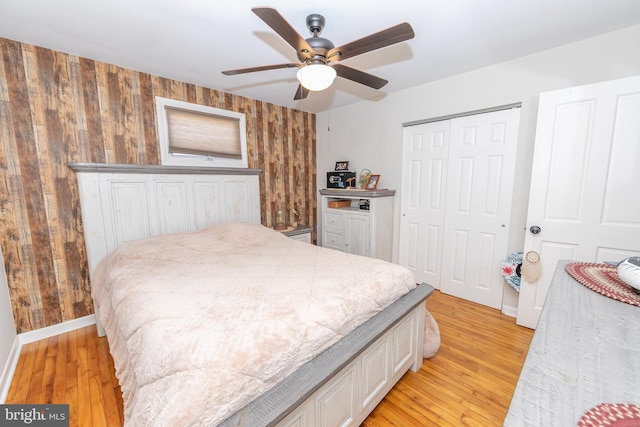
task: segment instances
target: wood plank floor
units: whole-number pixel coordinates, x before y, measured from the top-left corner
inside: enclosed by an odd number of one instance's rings
[[[499,311],[447,295],[437,291],[427,300],[427,307],[436,319],[440,328],[442,344],[439,352],[425,363],[418,372],[408,372],[380,404],[363,424],[364,427],[391,426],[501,426],[534,331],[516,325],[513,318],[503,315]],[[7,398],[5,403],[70,403],[70,426],[119,427],[123,424],[122,398],[106,339],[97,337],[95,325],[26,345],[24,345]]]

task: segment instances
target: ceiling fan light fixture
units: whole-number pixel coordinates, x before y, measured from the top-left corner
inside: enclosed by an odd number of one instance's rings
[[[321,91],[330,87],[337,75],[336,71],[333,67],[322,64],[311,64],[301,67],[297,72],[297,78],[302,86],[311,91]]]

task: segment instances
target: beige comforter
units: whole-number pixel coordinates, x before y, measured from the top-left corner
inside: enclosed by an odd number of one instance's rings
[[[100,263],[93,277],[92,294],[107,334],[123,396],[126,426],[209,426],[216,425],[401,296],[416,286],[413,274],[404,267],[378,260],[343,253],[295,241],[260,225],[234,223],[217,225],[195,233],[165,235],[123,245]]]

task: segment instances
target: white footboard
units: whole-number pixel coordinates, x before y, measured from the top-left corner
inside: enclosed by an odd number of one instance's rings
[[[295,426],[316,427],[339,426],[359,426],[391,389],[410,368],[419,369],[422,363],[422,350],[421,339],[424,335],[424,305],[420,305],[367,349],[282,421],[276,426],[284,427]]]
[[[371,412],[391,389],[409,369],[417,371],[423,363],[425,301],[433,292],[433,287],[423,284],[404,296],[337,343],[303,366],[282,382],[220,424],[221,427],[255,425],[278,426],[325,427],[340,426],[358,426]]]

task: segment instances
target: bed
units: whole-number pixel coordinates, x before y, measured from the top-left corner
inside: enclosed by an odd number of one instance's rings
[[[434,289],[425,284],[417,285],[408,269],[383,261],[346,254],[293,240],[259,224],[258,172],[247,170],[199,170],[178,168],[75,164],[69,166],[77,171],[96,314],[100,333],[106,333],[123,393],[127,426],[164,425],[359,425],[408,369],[418,370],[422,363],[426,329],[430,330],[426,344],[440,340],[424,302]]]

